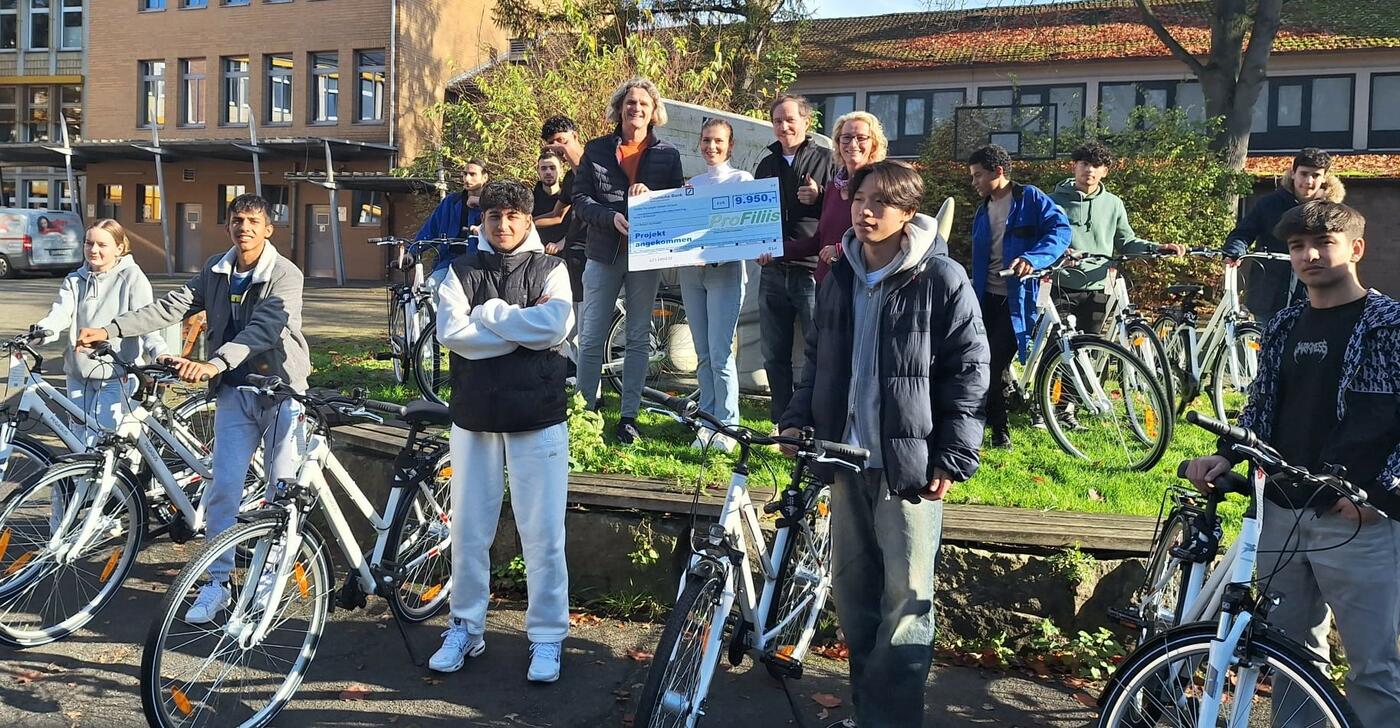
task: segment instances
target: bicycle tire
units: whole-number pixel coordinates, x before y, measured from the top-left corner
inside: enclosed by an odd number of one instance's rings
[[[406,317],[403,304],[399,300],[397,292],[391,289],[388,331],[393,374],[396,383],[401,384],[406,383],[410,375],[409,371],[412,361],[410,357],[413,341],[409,336]]]
[[[192,592],[197,592],[209,566],[225,551],[233,549],[239,558],[249,559],[260,540],[285,531],[285,527],[279,519],[266,518],[234,526],[208,542],[183,568],[164,597],[144,643],[140,671],[140,690],[143,709],[150,725],[165,728],[198,724],[199,709],[208,706],[218,685],[212,686],[201,696],[178,676],[167,681],[166,675],[175,675],[180,653],[160,649],[177,623],[198,629],[204,625],[190,625],[182,619]],[[275,672],[287,674],[262,707],[245,709],[246,720],[232,714],[239,703],[214,708],[222,723],[250,728],[269,724],[290,701],[299,687],[315,655],[325,624],[334,585],[334,575],[322,537],[310,522],[303,522],[301,550],[296,565],[302,568],[288,579],[279,610],[299,601],[308,606],[307,628],[301,645],[285,645],[274,642],[270,646],[285,650],[292,656],[282,661],[289,666]],[[216,651],[230,639],[227,626],[212,628],[201,638],[186,639],[179,646],[183,652],[197,652],[198,643],[214,638]],[[234,592],[248,587],[246,570],[241,584],[236,580],[240,573],[237,560],[228,584],[239,587]],[[236,648],[224,651],[223,657],[245,658],[255,650]],[[278,629],[294,621],[279,614]],[[234,668],[224,667],[213,672],[228,675]],[[203,662],[197,654],[188,659]],[[228,617],[227,607],[221,615]]]
[[[104,508],[113,530],[121,527],[121,515],[125,515],[124,531],[100,538],[109,526],[91,536],[87,549],[78,558],[65,564],[55,564],[48,544],[54,532],[54,502],[64,502],[73,497],[73,480],[98,478],[103,463],[91,459],[61,464],[49,469],[41,478],[10,496],[0,514],[0,628],[0,642],[17,648],[48,644],[64,638],[86,625],[107,605],[123,585],[142,546],[146,528],[147,509],[144,494],[126,470],[115,470],[113,486]],[[90,500],[72,517],[67,534],[80,527],[91,505]],[[84,586],[84,579],[95,577],[97,583]]]
[[[648,339],[648,365],[644,385],[661,389],[674,390],[675,380],[687,373],[685,369],[672,358],[679,343],[674,337],[689,335],[688,320],[682,299],[661,293],[654,301]],[[614,315],[605,341],[603,377],[615,392],[622,393],[626,342],[626,314],[618,310]]]
[[[1176,387],[1175,376],[1172,365],[1168,357],[1165,346],[1155,330],[1145,319],[1137,318],[1128,322],[1125,327],[1127,338],[1124,346],[1148,366],[1162,386],[1168,402],[1173,402]]]
[[[774,589],[774,599],[767,622],[770,628],[789,620],[787,624],[774,638],[770,660],[801,665],[810,648],[815,626],[831,589],[830,557],[832,544],[829,523],[829,487],[824,484],[807,486],[820,488],[804,518],[807,528],[789,526],[790,538],[780,565]],[[787,675],[776,662],[770,661],[764,664],[776,679]]]
[[[1067,454],[1106,466],[1142,471],[1151,469],[1164,455],[1170,442],[1174,417],[1166,416],[1170,409],[1169,401],[1145,365],[1122,346],[1095,335],[1079,334],[1070,341],[1070,359],[1082,382],[1092,375],[1103,389],[1117,384],[1122,387],[1119,397],[1107,396],[1097,401],[1084,402],[1087,398],[1076,392],[1075,377],[1060,373],[1064,360],[1057,353],[1044,357],[1035,376],[1034,395],[1052,439]],[[1094,410],[1117,407],[1116,402],[1122,402],[1127,415],[1129,439],[1114,414]],[[1074,407],[1083,408],[1090,425],[1085,427]],[[1082,432],[1087,436],[1079,443],[1071,439],[1070,432]],[[1142,445],[1133,452],[1126,449],[1133,440]],[[1112,458],[1115,444],[1124,458]],[[1090,371],[1085,371],[1084,360],[1094,365]],[[1119,363],[1115,369],[1110,363],[1110,356]],[[1139,408],[1142,412],[1142,420],[1137,419]],[[1066,395],[1076,400],[1067,402]]]
[[[1189,405],[1200,393],[1200,383],[1191,384],[1191,366],[1185,333],[1182,329],[1183,323],[1176,315],[1165,315],[1157,319],[1153,324],[1153,328],[1162,342],[1175,379],[1172,394],[1175,415],[1179,417],[1184,414]]]
[[[1157,634],[1180,624],[1185,605],[1186,592],[1183,588],[1191,565],[1170,553],[1173,548],[1183,545],[1190,532],[1191,520],[1189,514],[1179,509],[1173,509],[1154,542],[1152,553],[1148,560],[1143,584],[1135,593],[1133,601],[1139,610],[1138,615],[1143,624],[1138,644],[1143,643]]]
[[[637,728],[669,728],[673,726],[693,726],[703,712],[705,698],[700,683],[712,676],[723,650],[719,647],[728,613],[732,606],[732,597],[726,597],[733,574],[728,562],[701,562],[701,573],[689,572],[685,586],[664,627],[641,693],[633,725]],[[682,680],[678,690],[665,687]],[[696,642],[695,637],[704,637],[704,642]]]
[[[1121,664],[1104,689],[1100,702],[1099,728],[1147,728],[1164,724],[1159,722],[1171,712],[1173,720],[1165,725],[1194,726],[1198,723],[1189,713],[1200,708],[1199,686],[1195,671],[1206,665],[1218,626],[1215,622],[1197,622],[1163,632],[1142,645]],[[1283,697],[1287,698],[1295,684],[1312,701],[1329,728],[1360,728],[1360,721],[1334,685],[1317,670],[1301,646],[1271,628],[1264,627],[1251,636],[1243,662],[1264,665],[1272,682],[1273,697],[1279,697],[1279,678],[1288,680]],[[1251,715],[1266,706],[1272,716],[1274,706],[1270,700],[1252,700]],[[1222,712],[1225,716],[1238,699],[1232,693],[1228,700],[1222,694]],[[1224,681],[1226,690],[1234,690],[1238,682],[1228,674]],[[1156,672],[1162,672],[1157,685],[1144,685]],[[1188,659],[1193,655],[1202,658],[1193,667]],[[1184,667],[1190,667],[1191,673],[1183,679]],[[1180,660],[1182,667],[1173,667]]]
[[[54,463],[53,451],[42,442],[28,435],[22,434],[13,434],[11,444],[11,454],[0,465],[0,503],[12,494],[31,484],[41,477]]]
[[[1232,394],[1247,394],[1248,388],[1258,373],[1258,357],[1262,347],[1263,330],[1254,323],[1240,323],[1236,325],[1233,341],[1223,343],[1212,363],[1210,394],[1215,417],[1223,421],[1232,421],[1236,418],[1230,416],[1227,399]],[[1226,372],[1233,362],[1239,365],[1239,372]],[[1226,386],[1233,390],[1227,393]]]
[[[386,597],[393,612],[402,620],[414,623],[422,622],[436,615],[448,600],[451,588],[451,560],[450,541],[446,547],[440,544],[450,537],[450,453],[443,453],[433,465],[431,479],[418,484],[398,508],[388,533],[388,548],[384,558],[398,564],[400,569],[405,569],[404,562],[424,559],[422,564],[402,574],[395,587]]]
[[[446,404],[450,394],[450,356],[448,350],[439,344],[436,337],[435,323],[423,331],[413,346],[412,365],[414,382],[423,398],[435,403]]]

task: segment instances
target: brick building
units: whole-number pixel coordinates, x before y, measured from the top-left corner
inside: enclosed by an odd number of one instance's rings
[[[277,246],[312,277],[382,278],[384,253],[365,244],[366,238],[417,229],[410,196],[433,187],[392,177],[390,171],[431,143],[436,127],[423,111],[442,99],[452,75],[495,58],[507,45],[505,34],[491,22],[489,0],[117,0],[90,3],[86,116],[82,141],[73,146],[74,161],[86,171],[81,195],[85,217],[115,217],[130,230],[137,260],[149,270],[191,271],[229,244],[222,226],[227,200],[258,188],[276,205]],[[0,148],[0,155],[38,159],[55,153],[33,143]]]
[[[77,139],[83,123],[84,49],[86,45],[85,0],[0,0],[0,146],[18,143],[61,144],[65,117],[71,137]],[[61,164],[58,168],[44,164],[12,165],[0,171],[0,206],[55,208],[71,206],[67,175]],[[5,161],[0,151],[0,163]]]

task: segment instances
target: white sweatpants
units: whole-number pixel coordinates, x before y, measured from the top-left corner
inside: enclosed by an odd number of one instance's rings
[[[525,561],[528,598],[525,625],[530,642],[562,642],[569,629],[568,582],[565,554],[565,520],[569,463],[567,422],[542,429],[518,433],[496,433],[472,431],[451,427],[452,584],[450,603],[452,617],[464,621],[470,634],[483,635],[490,592],[490,547],[494,541],[509,470],[511,503]]]

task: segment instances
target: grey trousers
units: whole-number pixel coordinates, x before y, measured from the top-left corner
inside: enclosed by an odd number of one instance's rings
[[[1284,598],[1268,620],[1314,653],[1324,674],[1330,657],[1327,637],[1335,617],[1350,669],[1346,682],[1347,700],[1366,726],[1388,726],[1400,721],[1400,524],[1387,519],[1360,527],[1336,514],[1317,517],[1307,510],[1298,522],[1297,512],[1266,502],[1256,573],[1262,578],[1278,569],[1266,587]],[[1275,715],[1293,715],[1295,706],[1275,706]],[[1305,725],[1316,719],[1298,714],[1290,725]],[[1288,555],[1295,547],[1312,551]],[[1287,693],[1275,686],[1275,697]],[[1297,529],[1284,549],[1296,521]]]
[[[859,474],[839,472],[832,488],[833,592],[839,621],[850,652],[849,668],[856,721],[860,728],[917,728],[923,724],[925,686],[932,662],[935,621],[933,606],[937,554],[941,538],[943,506],[939,501],[922,501],[916,505],[890,496],[879,469]]]

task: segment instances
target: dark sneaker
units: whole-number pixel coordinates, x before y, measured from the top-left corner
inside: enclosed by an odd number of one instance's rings
[[[1078,430],[1083,429],[1072,411],[1066,410],[1056,414],[1056,418],[1063,428],[1067,430]]]
[[[993,447],[1001,449],[1010,449],[1012,446],[1012,441],[1008,429],[993,429],[992,442]]]
[[[829,724],[826,728],[857,728],[857,724],[853,718],[845,718]]]
[[[632,444],[641,439],[641,435],[633,420],[629,419],[622,419],[614,429],[614,434],[615,438],[619,444]]]

